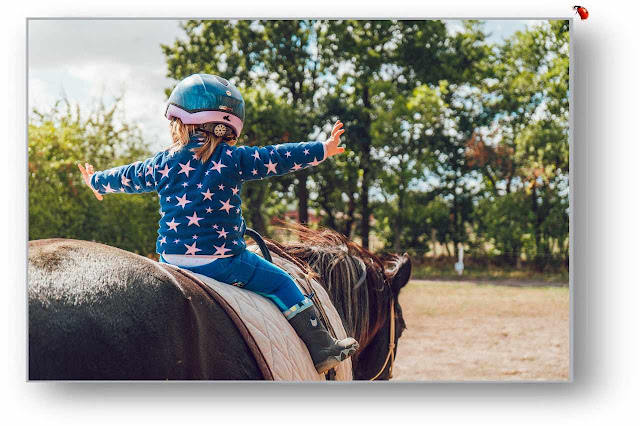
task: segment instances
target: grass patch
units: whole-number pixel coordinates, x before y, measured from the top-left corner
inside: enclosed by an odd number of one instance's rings
[[[449,267],[438,265],[437,266],[425,264],[414,265],[412,271],[412,278],[426,280],[434,279],[441,280],[512,280],[533,281],[553,283],[569,283],[569,271],[539,272],[527,269],[518,269],[506,267],[497,268],[493,267],[465,266],[464,272],[462,276],[458,276],[453,267],[453,262]]]

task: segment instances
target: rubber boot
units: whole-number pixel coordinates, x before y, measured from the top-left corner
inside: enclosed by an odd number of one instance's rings
[[[359,346],[358,342],[353,338],[346,338],[339,341],[332,337],[320,320],[320,316],[315,306],[312,305],[292,317],[289,322],[305,344],[308,349],[317,372],[321,374],[331,369],[355,353]]]

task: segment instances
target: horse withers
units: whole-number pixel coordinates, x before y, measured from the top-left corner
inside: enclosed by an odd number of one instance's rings
[[[29,380],[256,380],[264,378],[252,353],[229,316],[202,288],[183,275],[172,273],[153,260],[102,244],[68,239],[49,239],[29,242]],[[353,358],[354,379],[390,379],[397,344],[405,323],[396,297],[409,278],[411,266],[408,256],[392,256],[385,262],[335,232],[327,231],[310,233],[302,243],[284,244],[268,241],[270,248],[287,256],[316,273],[335,305],[348,333],[362,344]],[[307,233],[300,227],[299,234]]]

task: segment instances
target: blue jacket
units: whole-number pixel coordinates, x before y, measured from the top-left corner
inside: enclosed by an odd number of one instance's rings
[[[318,164],[326,159],[326,148],[323,142],[288,143],[261,147],[236,146],[220,143],[208,161],[203,164],[192,151],[201,143],[198,134],[194,134],[186,147],[172,154],[163,151],[144,161],[118,167],[95,173],[91,178],[91,186],[101,194],[118,193],[138,193],[156,191],[159,195],[161,208],[156,252],[162,254],[234,256],[246,248],[244,237],[246,226],[242,216],[241,191],[243,182],[273,176],[281,175]]]

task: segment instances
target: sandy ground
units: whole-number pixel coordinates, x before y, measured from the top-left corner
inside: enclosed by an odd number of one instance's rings
[[[470,282],[412,281],[401,292],[400,301],[407,326],[399,342],[397,357],[394,366],[394,381],[410,380],[454,381],[465,380],[524,380],[529,381],[544,380],[563,381],[569,378],[569,289],[554,287],[519,287],[495,286]]]

